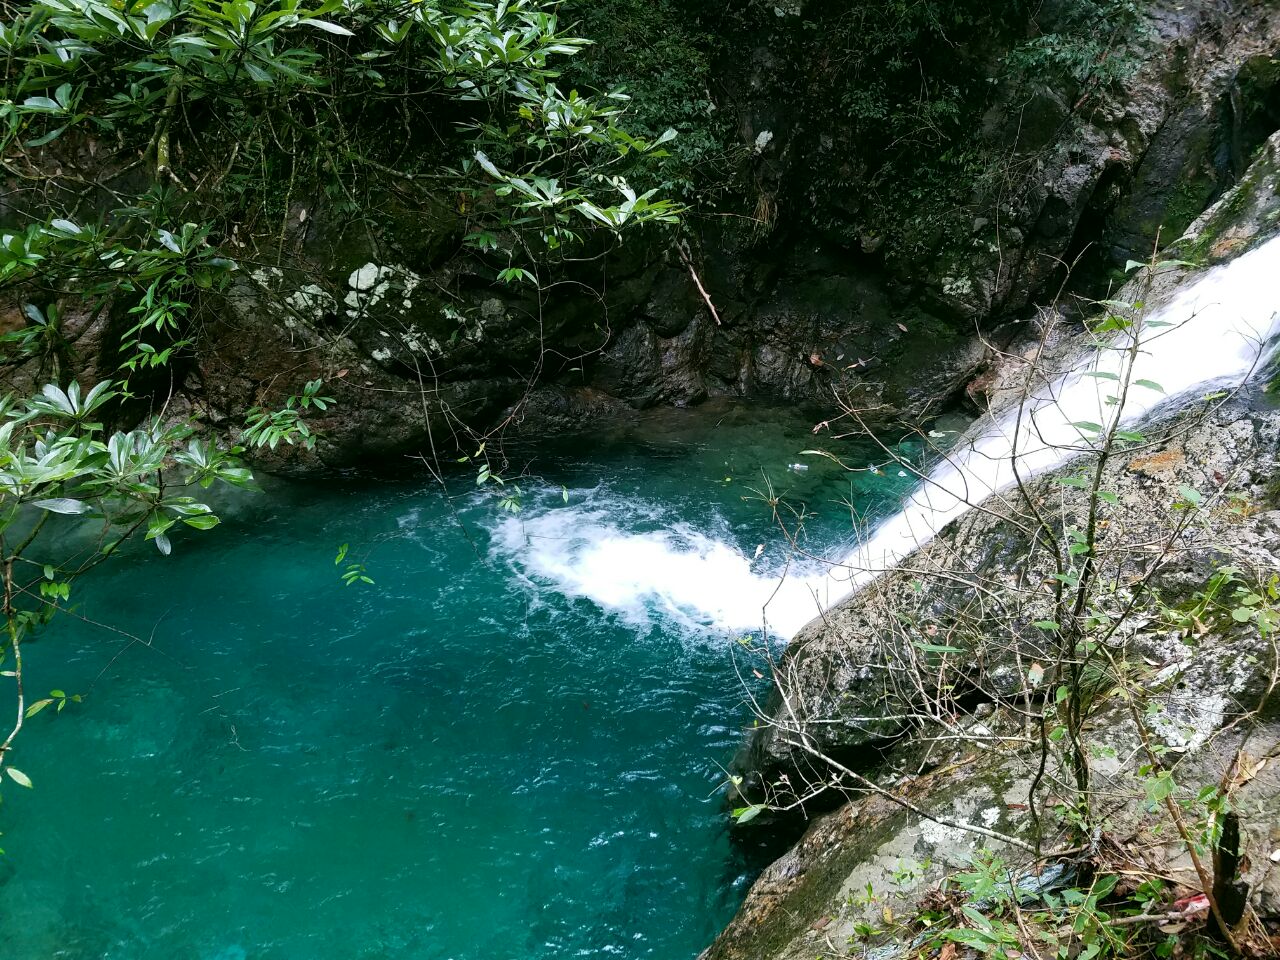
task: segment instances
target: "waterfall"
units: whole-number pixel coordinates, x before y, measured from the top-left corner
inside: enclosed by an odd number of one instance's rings
[[[1102,349],[1078,369],[1040,387],[1023,407],[977,423],[966,441],[928,473],[897,514],[884,520],[841,562],[780,575],[761,571],[749,556],[717,539],[683,525],[657,525],[639,534],[625,513],[636,508],[582,491],[574,506],[532,511],[527,517],[505,519],[495,532],[495,546],[522,574],[630,618],[643,619],[653,610],[682,620],[734,631],[768,630],[785,638],[920,547],[970,506],[1008,488],[1014,481],[1014,456],[1023,479],[1049,471],[1089,448],[1090,437],[1074,424],[1109,422],[1107,400],[1126,361],[1119,349]],[[1133,365],[1121,424],[1133,424],[1161,407],[1216,389],[1238,385],[1255,370],[1279,327],[1280,236],[1187,284],[1171,301],[1145,319],[1140,352]]]
[[[1107,401],[1126,362],[1121,349],[1101,349],[1084,367],[1041,387],[1023,407],[1020,423],[1017,408],[977,425],[978,433],[926,476],[898,513],[880,524],[854,552],[826,574],[797,583],[795,590],[808,595],[811,617],[837,603],[930,540],[943,527],[973,505],[1014,484],[1014,463],[1023,479],[1049,471],[1088,449],[1088,436],[1073,424],[1085,422],[1106,424],[1111,416]],[[1280,274],[1280,241],[1280,236],[1224,265],[1217,266],[1181,290],[1172,300],[1145,320],[1141,348],[1129,374],[1131,382],[1143,381],[1160,386],[1131,385],[1120,422],[1131,426],[1166,404],[1188,399],[1196,393],[1238,385],[1256,368],[1280,325],[1280,298],[1275,278]],[[789,637],[800,627],[798,602],[790,597],[775,627]]]

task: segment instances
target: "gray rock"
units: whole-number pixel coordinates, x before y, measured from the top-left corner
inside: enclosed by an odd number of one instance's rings
[[[812,819],[803,838],[759,878],[735,919],[704,955],[707,960],[788,960],[848,952],[848,943],[885,914],[909,915],[931,901],[938,881],[987,847],[1016,865],[1032,860],[1023,846],[1036,835],[1028,794],[1042,757],[1034,741],[1018,745],[1026,731],[1018,703],[1031,665],[1055,663],[1046,635],[1033,622],[1052,616],[1048,591],[1001,589],[1047,583],[1054,566],[1024,525],[1008,518],[998,507],[992,511],[970,510],[900,565],[800,631],[773,672],[777,688],[767,722],[754,731],[733,765],[742,782],[735,802],[758,801],[766,784],[774,799],[800,795],[830,780],[831,770],[792,743],[802,740],[838,762],[856,767],[917,810],[848,782],[840,808]],[[1233,797],[1244,853],[1236,882],[1261,917],[1280,917],[1280,775],[1259,761],[1280,747],[1280,703],[1273,695],[1275,653],[1255,626],[1206,615],[1195,630],[1175,630],[1138,616],[1117,634],[1135,682],[1159,711],[1144,721],[1166,757],[1176,757],[1176,780],[1188,792],[1220,783],[1236,759],[1246,770]],[[1239,494],[1241,508],[1215,510],[1212,523],[1182,530],[1175,557],[1150,578],[1151,594],[1173,609],[1199,598],[1225,563],[1241,568],[1249,582],[1269,583],[1280,565],[1280,410],[1262,390],[1245,390],[1207,416],[1193,404],[1142,428],[1161,442],[1108,463],[1102,483],[1118,500],[1104,510],[1100,552],[1115,529],[1130,543],[1158,542],[1183,487]],[[1084,736],[1092,755],[1092,787],[1109,802],[1107,832],[1139,868],[1186,879],[1192,893],[1198,891],[1184,846],[1158,827],[1143,790],[1143,740],[1123,698],[1103,694]],[[1187,239],[1219,259],[1240,252],[1275,230],[1280,134],[1269,143],[1238,186],[1198,221]],[[1082,524],[1086,499],[1051,476],[1029,483],[1028,495],[1054,527]],[[921,643],[961,648],[905,683],[902,667],[917,660]],[[997,410],[1017,401],[1010,372],[996,367],[988,396]],[[1078,363],[1080,343],[1067,336],[1045,358],[1050,373]],[[1157,276],[1151,302],[1173,295],[1188,271],[1175,269]],[[1063,825],[1040,811],[1044,848],[1064,843]],[[1006,736],[999,749],[983,749],[972,737]],[[1048,777],[1070,780],[1049,757]],[[1117,594],[1124,603],[1126,570],[1118,570]]]

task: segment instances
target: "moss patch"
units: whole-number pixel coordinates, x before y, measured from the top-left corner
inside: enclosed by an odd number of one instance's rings
[[[1202,172],[1195,172],[1181,180],[1166,206],[1162,226],[1162,234],[1167,237],[1180,237],[1211,203],[1218,188],[1217,179]]]

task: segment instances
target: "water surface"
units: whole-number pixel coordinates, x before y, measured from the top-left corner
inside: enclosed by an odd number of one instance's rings
[[[110,958],[114,960],[480,960],[615,956],[688,960],[704,947],[733,913],[761,858],[730,843],[716,789],[748,716],[734,656],[750,616],[731,610],[733,591],[782,569],[788,556],[762,492],[811,509],[805,543],[834,547],[849,533],[850,509],[882,504],[910,482],[896,473],[848,475],[823,460],[801,457],[810,424],[778,414],[728,408],[644,419],[626,436],[521,453],[537,476],[520,481],[526,507],[513,518],[459,475],[450,500],[424,479],[283,484],[232,510],[221,528],[178,540],[169,559],[143,549],[107,564],[80,593],[80,613],[101,625],[66,622],[28,649],[28,690],[83,692],[85,703],[32,718],[12,759],[36,782],[32,792],[7,786],[1,811],[7,854],[0,863],[0,954],[13,960]],[[332,558],[343,542],[376,583],[343,587]],[[870,450],[845,448],[865,465]]]

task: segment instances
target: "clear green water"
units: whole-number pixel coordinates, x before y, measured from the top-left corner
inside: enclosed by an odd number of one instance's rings
[[[68,623],[28,648],[28,686],[88,694],[83,705],[33,718],[12,758],[36,783],[32,792],[8,786],[0,812],[7,856],[0,860],[0,955],[9,960],[108,958],[123,960],[422,960],[615,956],[688,960],[707,944],[735,910],[760,856],[730,844],[716,788],[747,716],[732,659],[734,628],[696,609],[698,557],[767,545],[757,569],[782,562],[768,509],[743,499],[765,474],[820,514],[809,523],[812,540],[834,542],[849,526],[844,497],[865,507],[901,492],[902,478],[848,477],[817,460],[805,473],[787,468],[810,442],[805,425],[747,410],[657,417],[610,441],[528,453],[545,483],[527,480],[525,514],[505,521],[490,500],[468,494],[451,503],[422,481],[271,484],[269,492],[234,508],[222,528],[183,540],[167,560],[148,550],[116,559],[79,596],[84,616],[141,637],[141,644],[103,627]],[[652,592],[609,565],[619,555],[623,565],[677,566],[687,576]],[[332,555],[344,541],[377,582],[347,589],[338,582]],[[591,552],[603,542],[623,551],[602,557]]]

